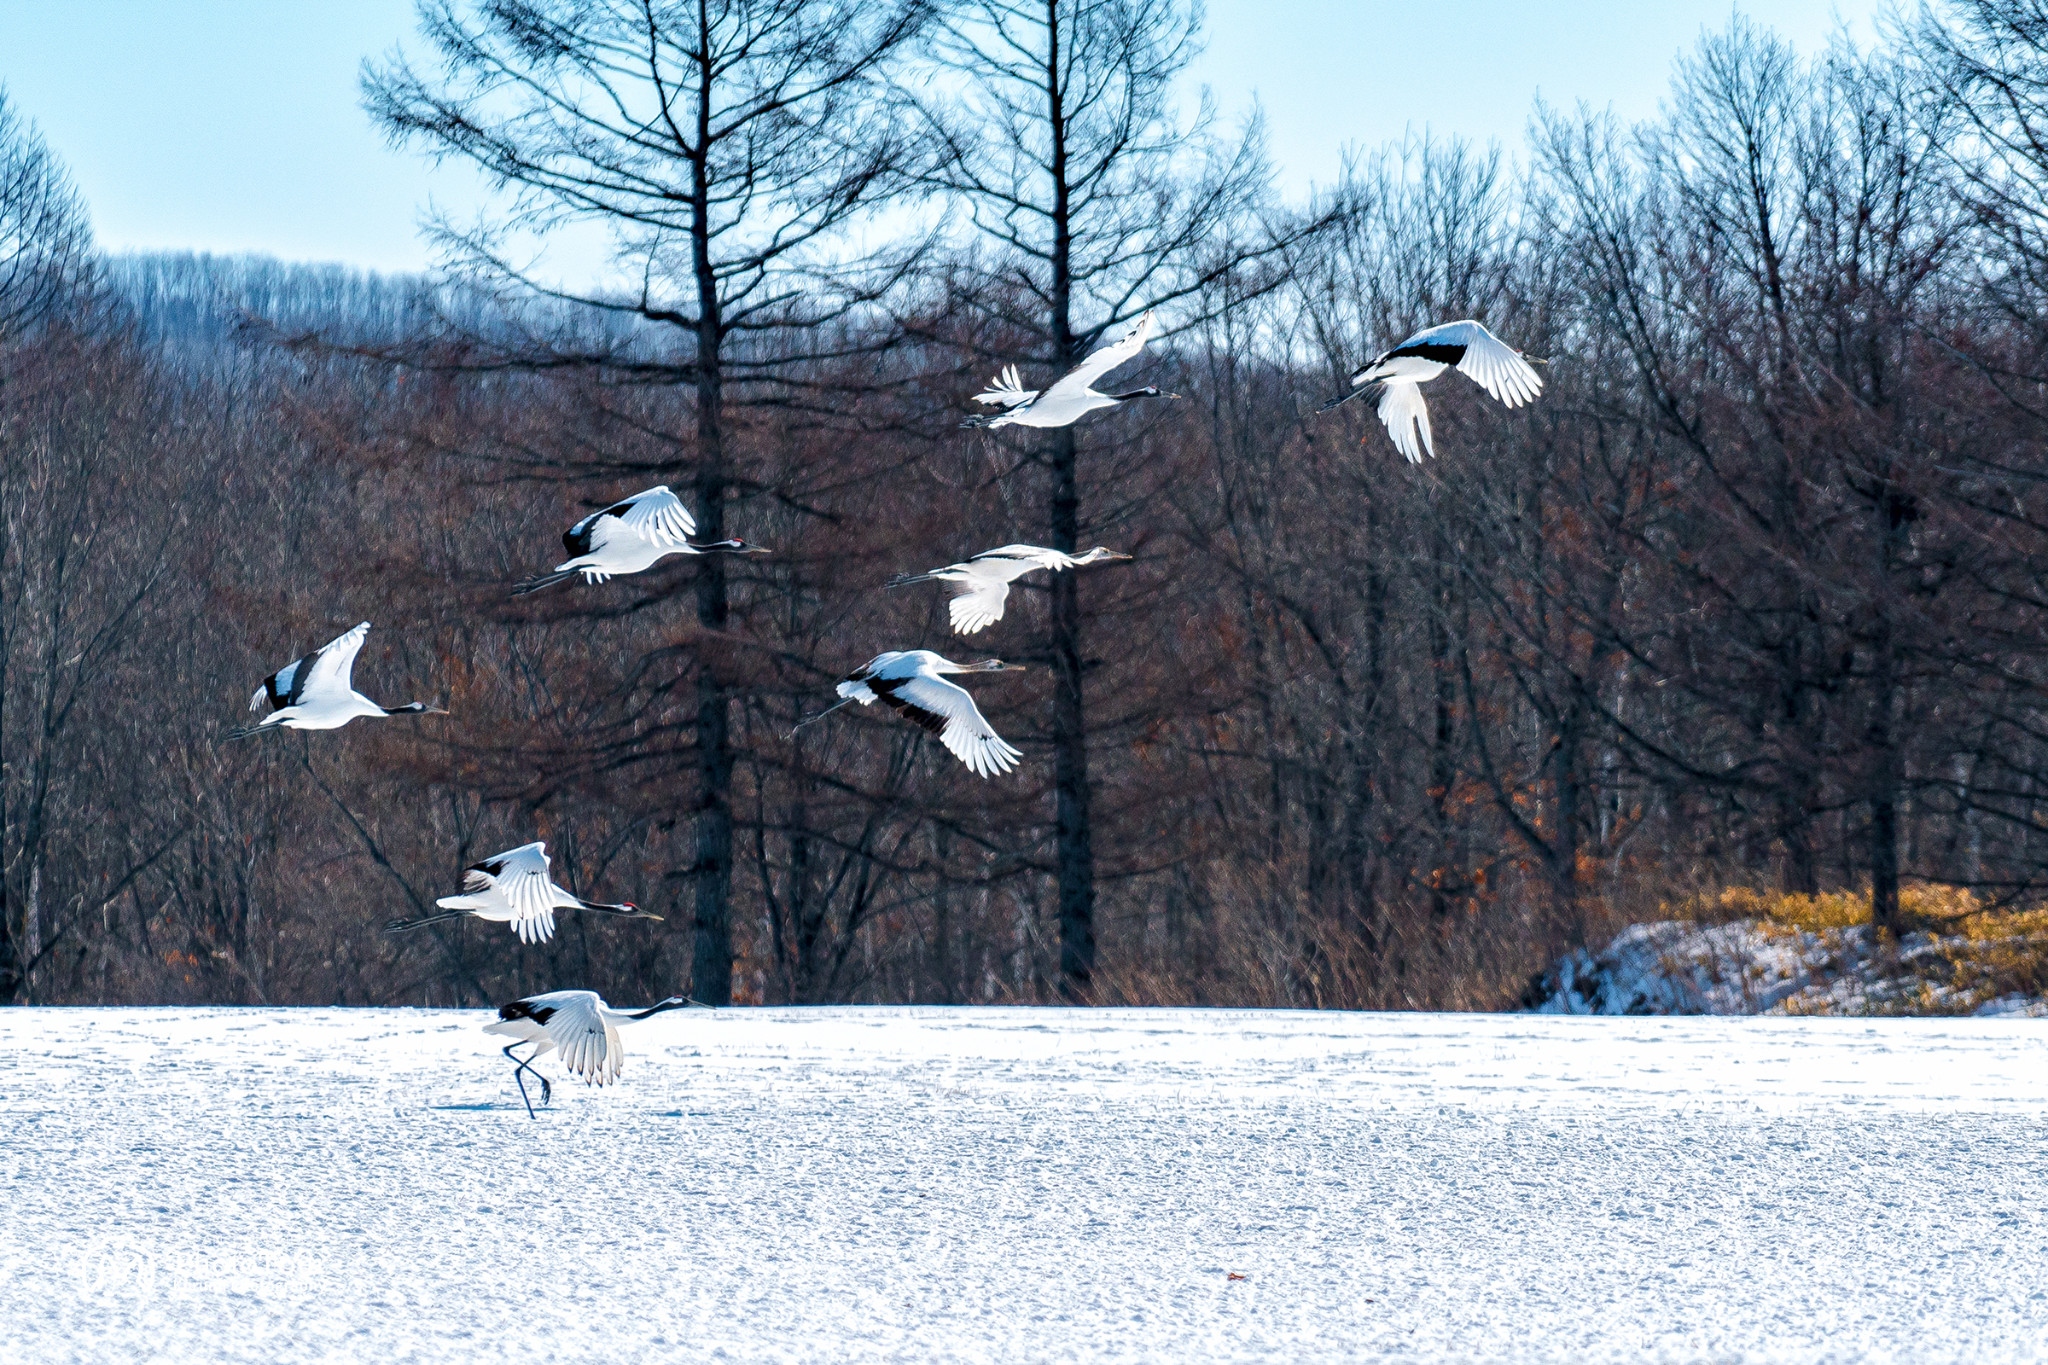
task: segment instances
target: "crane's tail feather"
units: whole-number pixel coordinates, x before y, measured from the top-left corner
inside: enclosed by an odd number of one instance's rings
[[[540,590],[571,577],[575,574],[576,570],[560,570],[525,580],[515,585],[512,590],[514,596],[526,595]]]

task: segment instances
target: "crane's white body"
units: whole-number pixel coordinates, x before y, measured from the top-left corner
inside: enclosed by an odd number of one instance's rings
[[[1021,670],[993,659],[962,666],[928,650],[886,651],[836,685],[841,705],[856,701],[864,707],[880,700],[914,723],[939,736],[941,743],[973,772],[985,778],[1012,770],[1022,754],[1002,739],[980,713],[970,693],[942,675]]]
[[[500,1006],[500,1019],[485,1026],[485,1032],[515,1040],[504,1049],[509,1058],[512,1048],[527,1042],[534,1047],[524,1060],[515,1057],[515,1079],[531,1067],[531,1063],[549,1051],[559,1051],[564,1068],[590,1085],[602,1086],[617,1080],[623,1068],[624,1053],[618,1030],[621,1025],[641,1021],[661,1012],[697,1003],[683,997],[671,997],[643,1011],[622,1011],[611,1008],[595,991],[565,990],[525,997]],[[551,1096],[551,1085],[535,1071],[542,1082],[544,1105]],[[525,1098],[523,1079],[519,1079],[521,1094]]]
[[[441,713],[440,708],[417,702],[387,709],[352,688],[352,667],[372,625],[365,621],[320,648],[270,675],[250,697],[249,710],[260,713],[267,704],[272,710],[255,725],[231,732],[237,738],[276,728],[335,730],[358,718],[411,714]]]
[[[1028,573],[1041,569],[1055,571],[1075,569],[1104,560],[1128,560],[1130,556],[1099,547],[1077,556],[1038,546],[1013,544],[986,551],[965,561],[923,573],[898,576],[889,583],[891,587],[926,581],[938,581],[956,585],[960,590],[949,602],[949,615],[954,632],[961,635],[973,634],[1003,619],[1010,583]]]
[[[1427,408],[1418,388],[1454,366],[1511,409],[1535,399],[1543,382],[1526,357],[1498,339],[1478,321],[1467,319],[1427,328],[1357,369],[1351,376],[1352,392],[1325,405],[1325,411],[1377,384],[1382,387],[1376,412],[1400,453],[1413,464],[1435,453]]]
[[[1016,365],[1006,366],[989,388],[974,397],[976,402],[1005,409],[996,415],[971,419],[969,424],[991,428],[1012,425],[1040,428],[1066,427],[1091,412],[1141,397],[1165,396],[1153,387],[1122,394],[1105,394],[1093,388],[1094,383],[1138,355],[1152,334],[1156,312],[1150,309],[1117,338],[1097,348],[1072,370],[1043,391],[1023,389]]]

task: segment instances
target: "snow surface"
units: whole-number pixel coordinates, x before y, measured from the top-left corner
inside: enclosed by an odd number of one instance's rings
[[[377,1010],[0,1010],[0,1356],[8,1361],[1305,1360],[2048,1360],[2048,1024],[2028,1019],[1616,1018],[1046,1009],[685,1010],[628,1028],[623,1082],[603,1092],[558,1080],[554,1108],[529,1121],[481,1013]]]

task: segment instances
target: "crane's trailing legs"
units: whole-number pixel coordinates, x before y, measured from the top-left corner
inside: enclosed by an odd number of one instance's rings
[[[849,697],[838,702],[824,710],[798,721],[789,733],[788,737],[793,739],[801,729],[823,719],[839,709],[853,702],[855,698]]]
[[[530,1070],[540,1083],[543,1094],[543,1108],[551,1102],[551,1084],[545,1076],[530,1066],[530,1060],[515,1056],[514,1049],[521,1044],[516,1042],[508,1045],[502,1050],[507,1057],[515,1062],[515,1078],[530,1118],[537,1118],[524,1084],[521,1072]]]

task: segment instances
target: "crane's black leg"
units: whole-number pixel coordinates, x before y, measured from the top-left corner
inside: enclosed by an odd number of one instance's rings
[[[529,1069],[527,1061],[514,1055],[513,1049],[521,1044],[516,1042],[505,1047],[502,1051],[507,1058],[515,1062],[515,1081],[518,1086],[530,1118],[537,1118],[524,1084],[522,1072]],[[535,1072],[537,1078],[542,1080],[543,1088],[543,1104],[547,1104],[548,1092],[546,1079]]]
[[[542,1107],[551,1106],[552,1089],[550,1080],[530,1065],[542,1052],[541,1040],[534,1040],[535,1050],[527,1056],[525,1065],[528,1072],[534,1075],[541,1085],[543,1094]]]

